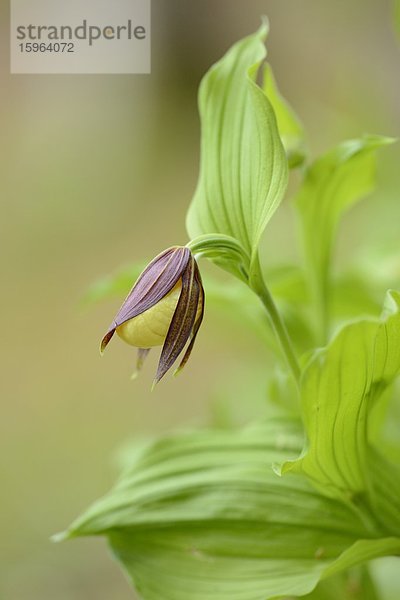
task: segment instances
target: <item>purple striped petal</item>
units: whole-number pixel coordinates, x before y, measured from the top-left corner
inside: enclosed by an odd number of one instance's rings
[[[189,249],[184,247],[173,247],[166,250],[153,259],[140,276],[125,300],[107,332],[103,338],[101,344],[101,352],[103,352],[114,334],[116,328],[125,322],[144,312],[159,302],[164,296],[170,292],[185,271],[191,257],[191,253]]]
[[[174,363],[185,346],[192,332],[196,316],[200,294],[201,285],[195,276],[196,268],[196,264],[192,255],[188,264],[182,276],[182,290],[162,349],[155,381],[157,384]]]

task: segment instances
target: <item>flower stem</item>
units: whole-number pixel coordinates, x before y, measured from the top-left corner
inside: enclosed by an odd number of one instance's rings
[[[298,386],[300,381],[301,371],[289,334],[271,294],[265,282],[262,274],[258,257],[257,257],[253,264],[250,286],[260,299],[266,309],[268,315],[273,329],[276,336],[279,341],[281,348],[291,372]]]

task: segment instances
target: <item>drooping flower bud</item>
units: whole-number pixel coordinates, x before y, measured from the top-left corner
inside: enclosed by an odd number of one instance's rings
[[[204,292],[198,266],[194,257],[188,247],[172,247],[159,254],[144,270],[131,290],[101,342],[102,354],[115,332],[127,343],[139,348],[137,368],[140,369],[147,354],[152,347],[163,345],[156,375],[155,384],[160,380],[176,361],[188,342],[186,350],[177,371],[183,368],[191,353],[204,313]]]

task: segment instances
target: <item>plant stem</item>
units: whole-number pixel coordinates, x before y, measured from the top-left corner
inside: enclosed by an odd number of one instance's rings
[[[276,336],[279,341],[281,348],[291,372],[298,386],[300,381],[301,371],[289,334],[271,294],[264,280],[261,270],[258,257],[257,257],[253,264],[252,274],[250,286],[260,299],[266,309],[269,318],[273,329]]]

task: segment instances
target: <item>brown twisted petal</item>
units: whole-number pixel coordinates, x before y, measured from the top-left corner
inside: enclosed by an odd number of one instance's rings
[[[187,362],[190,356],[192,350],[200,327],[204,316],[205,304],[205,296],[201,278],[199,270],[196,261],[195,264],[195,278],[198,284],[200,293],[199,297],[198,306],[200,308],[200,312],[194,324],[191,334],[190,338],[190,342],[188,346],[181,362],[175,373],[176,374],[181,371]]]
[[[182,287],[180,296],[163,346],[154,383],[158,383],[165,374],[172,366],[185,346],[192,333],[196,317],[202,287],[198,277],[196,276],[197,264],[191,254],[188,264],[182,275]]]
[[[164,251],[152,260],[139,277],[120,309],[107,332],[103,338],[101,344],[101,352],[103,352],[114,334],[118,326],[144,312],[156,304],[174,287],[178,280],[183,275],[191,257],[191,253],[189,249],[184,247],[173,247]]]

